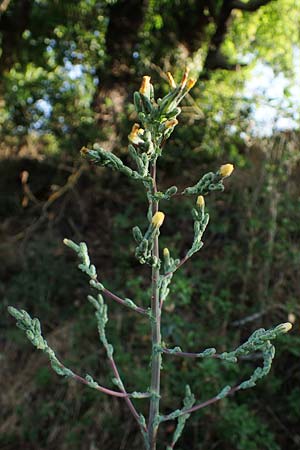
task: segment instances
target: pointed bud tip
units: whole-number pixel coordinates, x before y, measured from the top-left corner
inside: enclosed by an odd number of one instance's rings
[[[169,72],[166,73],[170,86],[174,89],[176,88],[176,84],[174,79],[171,73]]]
[[[164,257],[169,257],[170,255],[169,249],[167,248],[165,248],[164,247],[163,252]]]
[[[293,327],[292,323],[288,322],[284,323],[279,325],[280,329],[281,332],[285,333],[289,332],[292,328]]]

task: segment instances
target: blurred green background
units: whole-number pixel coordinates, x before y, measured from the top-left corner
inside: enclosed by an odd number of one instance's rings
[[[177,450],[296,450],[300,448],[300,421],[299,248],[300,226],[299,189],[300,0],[81,0],[0,0],[0,269],[1,315],[0,358],[1,450],[64,450],[141,449],[141,439],[125,404],[58,377],[50,369],[44,357],[32,349],[7,313],[8,304],[23,308],[41,319],[46,337],[66,364],[81,374],[90,373],[104,385],[113,386],[103,350],[99,345],[92,308],[85,300],[89,289],[84,276],[77,271],[74,255],[61,245],[63,237],[86,241],[104,284],[120,295],[126,296],[145,306],[149,304],[149,270],[136,262],[131,227],[145,224],[146,201],[138,186],[114,172],[89,166],[78,156],[81,146],[98,142],[127,161],[127,135],[135,118],[131,95],[139,86],[142,75],[150,74],[158,96],[167,92],[166,71],[170,70],[178,81],[187,63],[198,82],[184,103],[180,123],[167,146],[159,166],[159,186],[163,189],[173,184],[184,187],[195,183],[201,175],[225,162],[233,162],[237,168],[222,192],[206,199],[211,218],[202,251],[175,274],[163,321],[163,338],[168,345],[194,352],[213,345],[220,351],[235,349],[254,329],[292,320],[294,329],[277,343],[277,353],[271,374],[255,388],[192,415]],[[165,357],[162,378],[162,408],[167,413],[180,406],[186,382],[190,384],[198,400],[208,399],[227,383],[235,383],[252,372],[258,360],[248,360],[237,366],[212,360],[198,362]],[[149,366],[150,345],[148,323],[114,304],[109,304],[110,318],[109,335],[115,347],[117,361],[129,391],[146,389],[150,381]],[[173,254],[181,257],[191,241],[192,224],[190,199],[176,199],[166,205],[161,244],[168,246]],[[160,442],[167,444],[172,436],[173,422],[161,428]],[[146,414],[147,401],[137,400],[138,406]]]

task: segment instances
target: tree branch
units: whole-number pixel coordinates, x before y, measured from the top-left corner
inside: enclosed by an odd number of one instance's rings
[[[218,16],[216,19],[216,28],[211,40],[205,62],[204,62],[202,79],[208,78],[208,72],[216,69],[235,70],[246,65],[242,63],[234,62],[229,61],[227,57],[221,51],[221,47],[225,40],[232,17],[232,10],[237,9],[245,11],[253,12],[257,10],[261,7],[271,2],[273,0],[250,0],[246,3],[240,0],[224,0]]]
[[[251,0],[246,3],[240,0],[233,0],[232,3],[232,9],[238,9],[244,11],[253,12],[257,10],[261,7],[269,3],[274,0]]]

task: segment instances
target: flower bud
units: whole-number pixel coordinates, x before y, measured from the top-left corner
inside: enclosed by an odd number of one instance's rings
[[[160,228],[164,221],[165,216],[163,212],[157,211],[152,218],[152,225],[156,228]]]
[[[150,81],[151,77],[149,76],[143,76],[143,78],[139,91],[142,94],[146,96],[149,96],[150,90]]]
[[[172,120],[168,120],[164,122],[164,124],[167,129],[170,128],[171,128],[177,125],[178,124],[178,120],[176,119],[170,119]]]
[[[138,144],[143,142],[139,135],[142,134],[143,134],[144,130],[140,128],[140,125],[136,123],[133,126],[131,131],[129,135],[128,136],[129,141],[135,144]]]
[[[188,90],[192,89],[194,85],[195,85],[197,80],[195,79],[191,79],[193,78],[189,79],[187,82],[187,85],[186,86]]]
[[[292,323],[288,322],[284,323],[283,323],[279,325],[275,328],[276,330],[277,331],[281,333],[285,333],[289,332],[292,328]]]
[[[295,323],[296,319],[296,317],[294,313],[289,313],[288,316],[288,321],[293,324]]]
[[[233,164],[227,163],[229,164],[225,164],[220,167],[219,172],[222,178],[226,178],[230,176],[232,173],[234,169],[234,168]]]
[[[169,72],[166,73],[170,86],[175,89],[176,88],[176,84],[174,79],[171,73]]]
[[[188,77],[189,72],[189,68],[187,66],[183,75],[183,77],[181,81],[181,88],[183,89],[186,85]]]
[[[196,203],[199,208],[200,206],[200,208],[205,206],[205,201],[203,196],[201,195],[200,194],[197,198],[197,199]]]
[[[164,248],[163,251],[163,255],[165,258],[169,258],[170,254],[169,249],[168,248]]]

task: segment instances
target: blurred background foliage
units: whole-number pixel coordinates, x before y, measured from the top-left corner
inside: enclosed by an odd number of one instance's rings
[[[79,147],[97,142],[127,159],[127,135],[135,118],[131,96],[145,73],[150,74],[159,96],[167,92],[165,72],[169,69],[178,80],[187,63],[199,81],[184,104],[180,124],[165,151],[160,166],[159,184],[163,188],[175,184],[182,187],[195,183],[201,174],[231,160],[237,168],[224,193],[211,196],[206,202],[212,218],[202,252],[176,274],[163,321],[163,335],[167,345],[179,345],[192,352],[214,345],[220,351],[233,349],[255,329],[288,320],[294,321],[294,332],[280,340],[272,374],[255,389],[193,415],[178,446],[178,450],[297,450],[300,444],[299,333],[299,222],[299,60],[300,0],[80,0],[0,0],[0,201],[1,303],[1,400],[0,448],[4,450],[31,449],[140,449],[140,436],[123,403],[57,378],[45,364],[45,358],[33,351],[6,315],[7,304],[16,305],[41,318],[48,340],[67,364],[82,373],[94,373],[104,385],[112,385],[102,348],[98,344],[93,314],[85,299],[88,290],[84,278],[77,272],[74,258],[60,244],[64,237],[87,241],[104,283],[115,291],[147,306],[149,299],[149,272],[135,261],[131,227],[144,224],[146,204],[143,195],[134,184],[114,173],[88,166],[79,159]],[[215,394],[222,385],[239,380],[251,371],[257,360],[244,361],[239,372],[235,366],[211,360],[199,362],[181,360],[165,356],[162,383],[164,411],[171,411],[181,403],[186,382],[190,383],[197,398],[204,400]],[[149,382],[149,333],[146,322],[110,304],[110,335],[116,349],[116,357],[129,389],[146,389]],[[163,205],[167,215],[161,240],[176,256],[183,255],[191,236],[190,200],[179,200]],[[172,423],[161,429],[161,442],[168,442],[174,429]],[[145,412],[144,400],[138,402]]]

